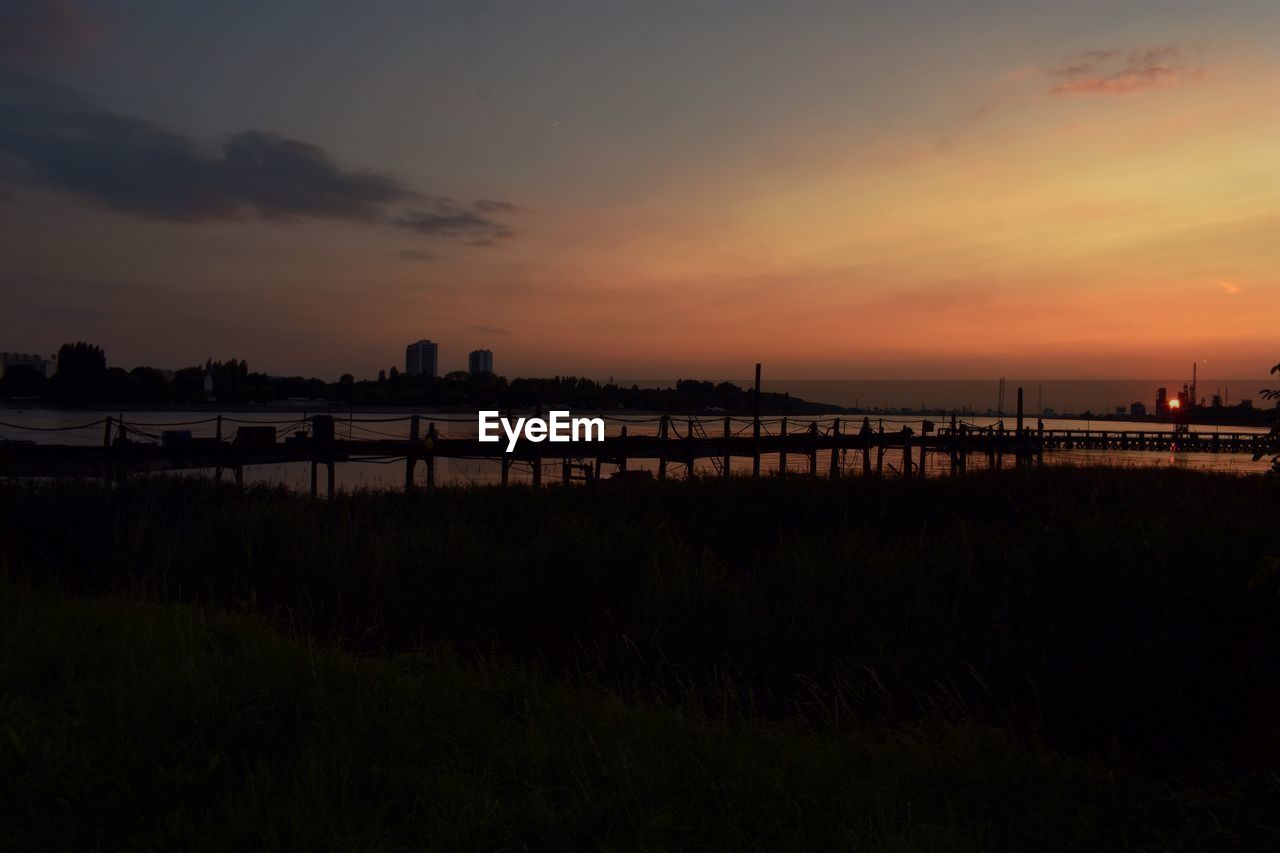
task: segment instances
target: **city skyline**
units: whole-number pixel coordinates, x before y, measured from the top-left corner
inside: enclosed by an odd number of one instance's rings
[[[223,4],[194,13],[153,2],[22,2],[0,14],[0,286],[6,295],[0,342],[7,351],[46,351],[69,339],[100,342],[120,363],[182,365],[197,354],[230,352],[282,374],[377,373],[423,327],[451,353],[494,342],[510,375],[730,376],[761,360],[774,376],[818,378],[1123,377],[1177,375],[1189,360],[1208,361],[1218,376],[1263,376],[1276,359],[1273,314],[1280,267],[1276,89],[1280,68],[1270,44],[1280,13],[1266,2],[1047,5],[930,3],[620,9],[458,3],[378,7]]]

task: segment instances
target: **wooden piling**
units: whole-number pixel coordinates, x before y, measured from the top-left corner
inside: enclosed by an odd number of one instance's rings
[[[411,446],[406,456],[405,487],[406,492],[413,490],[415,485],[414,478],[418,454],[417,446],[419,441],[420,425],[420,416],[415,414],[411,417],[409,437]]]
[[[779,450],[779,476],[785,477],[787,466],[787,454],[785,447],[785,440],[787,436],[788,422],[787,418],[783,416],[780,426],[780,436],[784,441],[782,445],[783,449]]]
[[[723,420],[723,435],[725,442],[723,461],[722,475],[726,477],[730,476],[731,458],[729,451],[729,440],[731,437],[731,420],[729,416],[725,416]]]
[[[1023,389],[1020,385],[1017,389],[1016,430],[1015,441],[1016,439],[1015,464],[1016,467],[1022,467],[1025,463],[1024,421],[1023,416]]]
[[[662,415],[659,422],[658,437],[660,441],[665,442],[668,438],[668,433],[669,419],[667,415]],[[658,466],[658,480],[665,480],[667,471],[667,458],[664,447],[660,452]]]
[[[834,418],[832,426],[832,432],[833,440],[829,470],[829,477],[834,480],[839,478],[840,474],[840,461],[839,457],[840,453],[839,442],[841,423],[840,418]]]
[[[818,440],[819,434],[818,425],[816,421],[811,422],[809,430],[810,437],[809,458],[809,475],[816,477],[818,468]]]
[[[427,477],[427,485],[430,489],[435,486],[436,460],[435,446],[437,441],[437,430],[434,422],[430,422],[428,426],[427,441],[430,445],[427,449],[425,456],[425,461]]]
[[[926,468],[927,434],[922,423],[922,428],[921,439],[919,447],[919,461],[917,469],[918,475],[923,480],[926,476]]]
[[[902,464],[902,475],[904,479],[910,479],[912,475],[911,440],[911,431],[909,427],[904,426],[902,430],[903,453]]]
[[[755,363],[755,370],[753,437],[753,477],[760,477],[760,447],[761,425],[760,419],[761,371],[761,363]]]
[[[958,473],[957,436],[957,418],[953,411],[950,422],[949,441],[949,449],[950,472],[953,477]]]
[[[218,459],[215,468],[215,480],[220,482],[223,472],[222,458],[223,416],[220,414],[216,416],[215,438],[218,443]]]
[[[690,479],[695,475],[696,455],[696,450],[694,449],[695,439],[694,419],[690,416],[687,420],[686,442],[689,449],[686,461],[686,479]]]
[[[619,437],[619,444],[618,471],[624,474],[628,471],[628,459],[626,449],[624,445],[628,434],[628,429],[625,424],[620,428]]]
[[[879,442],[877,448],[877,457],[875,469],[875,473],[876,477],[883,477],[883,462],[885,451],[885,446],[883,441],[884,431],[883,420],[879,419],[878,430]]]

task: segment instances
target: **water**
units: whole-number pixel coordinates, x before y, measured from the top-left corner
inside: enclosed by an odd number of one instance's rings
[[[787,393],[805,400],[844,406],[870,409],[947,410],[977,412],[998,411],[998,379],[954,380],[843,380],[771,379],[766,373],[761,386],[765,392]],[[1121,405],[1127,409],[1137,401],[1154,413],[1157,388],[1164,387],[1172,399],[1191,376],[1180,379],[1124,379],[1120,380],[1006,379],[1004,413],[1015,410],[1017,387],[1023,387],[1026,412],[1039,412],[1043,407],[1059,413],[1114,413]],[[1221,379],[1200,377],[1196,395],[1209,401],[1216,393],[1224,396],[1224,405],[1235,405],[1245,398],[1258,407],[1275,405],[1261,398],[1260,389],[1275,387],[1276,379],[1256,378]],[[674,379],[615,380],[620,386],[673,387]],[[753,379],[728,379],[743,388],[752,387]]]
[[[5,440],[34,440],[38,442],[86,445],[102,444],[106,412],[38,409],[0,409],[0,448]],[[1189,468],[1246,474],[1266,472],[1270,463],[1238,454],[1074,450],[1045,453],[1045,464]],[[133,440],[158,442],[164,429],[190,430],[194,437],[214,437],[218,425],[208,411],[140,411],[124,413]],[[409,414],[353,412],[334,415],[338,439],[409,438]],[[403,460],[347,462],[338,464],[335,478],[340,489],[403,489]],[[500,464],[496,461],[439,459],[435,470],[438,484],[491,484],[500,482]],[[222,437],[230,439],[239,426],[275,425],[279,439],[304,426],[306,411],[273,411],[224,415]],[[308,462],[246,467],[245,482],[279,483],[298,490],[309,489],[310,471]],[[474,438],[478,432],[475,415],[462,413],[422,415],[422,434],[432,422],[443,438]],[[659,417],[647,413],[605,414],[607,435],[617,435],[624,424],[630,435],[657,435]],[[1170,431],[1170,424],[1048,419],[1045,428]],[[908,424],[919,434],[922,417],[904,415],[872,418],[873,427],[883,424],[886,431],[896,431]],[[832,423],[832,415],[788,416],[788,432],[795,433],[815,420],[824,431]],[[927,457],[928,475],[941,475],[949,471],[949,459],[936,453]],[[1267,432],[1266,428],[1191,426],[1191,432]],[[703,417],[702,424],[712,439],[723,434],[723,417]],[[558,482],[561,476],[560,462],[546,461],[543,472],[544,483]],[[533,476],[528,464],[515,464],[510,474],[513,482],[529,482]],[[751,418],[732,418],[730,429],[733,434],[750,435]],[[790,454],[788,471],[806,472],[809,459],[802,454]],[[843,459],[842,469],[855,473],[861,470],[861,457],[849,451]],[[891,476],[901,465],[901,452],[887,451],[884,462]],[[762,418],[763,434],[778,434],[782,418]],[[996,424],[995,417],[967,416],[963,421],[978,428]],[[776,454],[761,457],[763,472],[777,472],[780,460]],[[751,459],[733,458],[730,470],[739,473],[751,472]],[[820,452],[818,470],[825,475],[830,466],[830,452]],[[701,460],[695,469],[701,474],[715,474],[713,461]],[[632,469],[657,471],[656,461],[628,463]],[[684,476],[684,465],[668,462],[668,476]],[[843,417],[844,429],[856,429],[861,417]],[[972,456],[970,470],[984,466],[985,457]],[[425,465],[417,466],[418,480],[425,482]],[[683,436],[686,419],[676,418],[676,425]],[[1005,428],[1013,429],[1013,418],[1004,418]],[[192,474],[212,476],[212,468]],[[614,469],[606,465],[602,476],[608,476]]]

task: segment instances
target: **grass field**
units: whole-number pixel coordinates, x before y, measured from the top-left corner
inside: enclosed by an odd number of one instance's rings
[[[4,823],[36,847],[261,846],[490,848],[1240,849],[1280,846],[1280,544],[1274,536],[1280,481],[1166,471],[1039,470],[929,482],[715,481],[560,489],[444,489],[418,495],[354,494],[330,501],[174,479],[133,483],[109,491],[94,486],[0,487],[0,572],[4,577],[0,664]]]

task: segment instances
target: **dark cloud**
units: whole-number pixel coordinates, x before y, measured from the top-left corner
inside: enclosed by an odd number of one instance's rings
[[[395,225],[417,234],[452,239],[466,239],[470,245],[493,245],[497,240],[509,237],[512,233],[508,227],[486,215],[489,211],[484,207],[494,202],[477,202],[470,206],[464,206],[449,198],[433,198],[426,206],[406,211],[394,220]]]
[[[468,327],[469,331],[485,335],[500,336],[519,336],[518,332],[506,328],[486,325],[473,325]]]
[[[1203,79],[1206,70],[1194,62],[1199,50],[1176,45],[1134,51],[1124,54],[1114,50],[1091,51],[1071,57],[1049,73],[1061,81],[1050,89],[1050,94],[1061,95],[1086,94],[1121,95],[1151,89],[1183,85]]]
[[[257,130],[228,134],[219,146],[207,149],[188,137],[143,119],[99,110],[71,91],[30,78],[0,74],[0,165],[0,181],[33,185],[71,192],[100,207],[149,219],[188,223],[235,220],[253,216],[275,221],[323,218],[392,225],[432,238],[471,241],[507,237],[511,230],[488,214],[515,207],[503,202],[482,201],[468,206],[449,199],[426,195],[390,176],[341,167],[324,149],[312,144]]]
[[[71,3],[64,0],[4,0],[0,5],[0,58],[34,59],[57,58],[73,54],[96,41],[99,35],[99,29]]]
[[[515,205],[508,202],[484,199],[474,202],[473,206],[476,211],[483,214],[490,214],[515,213],[519,210]]]

